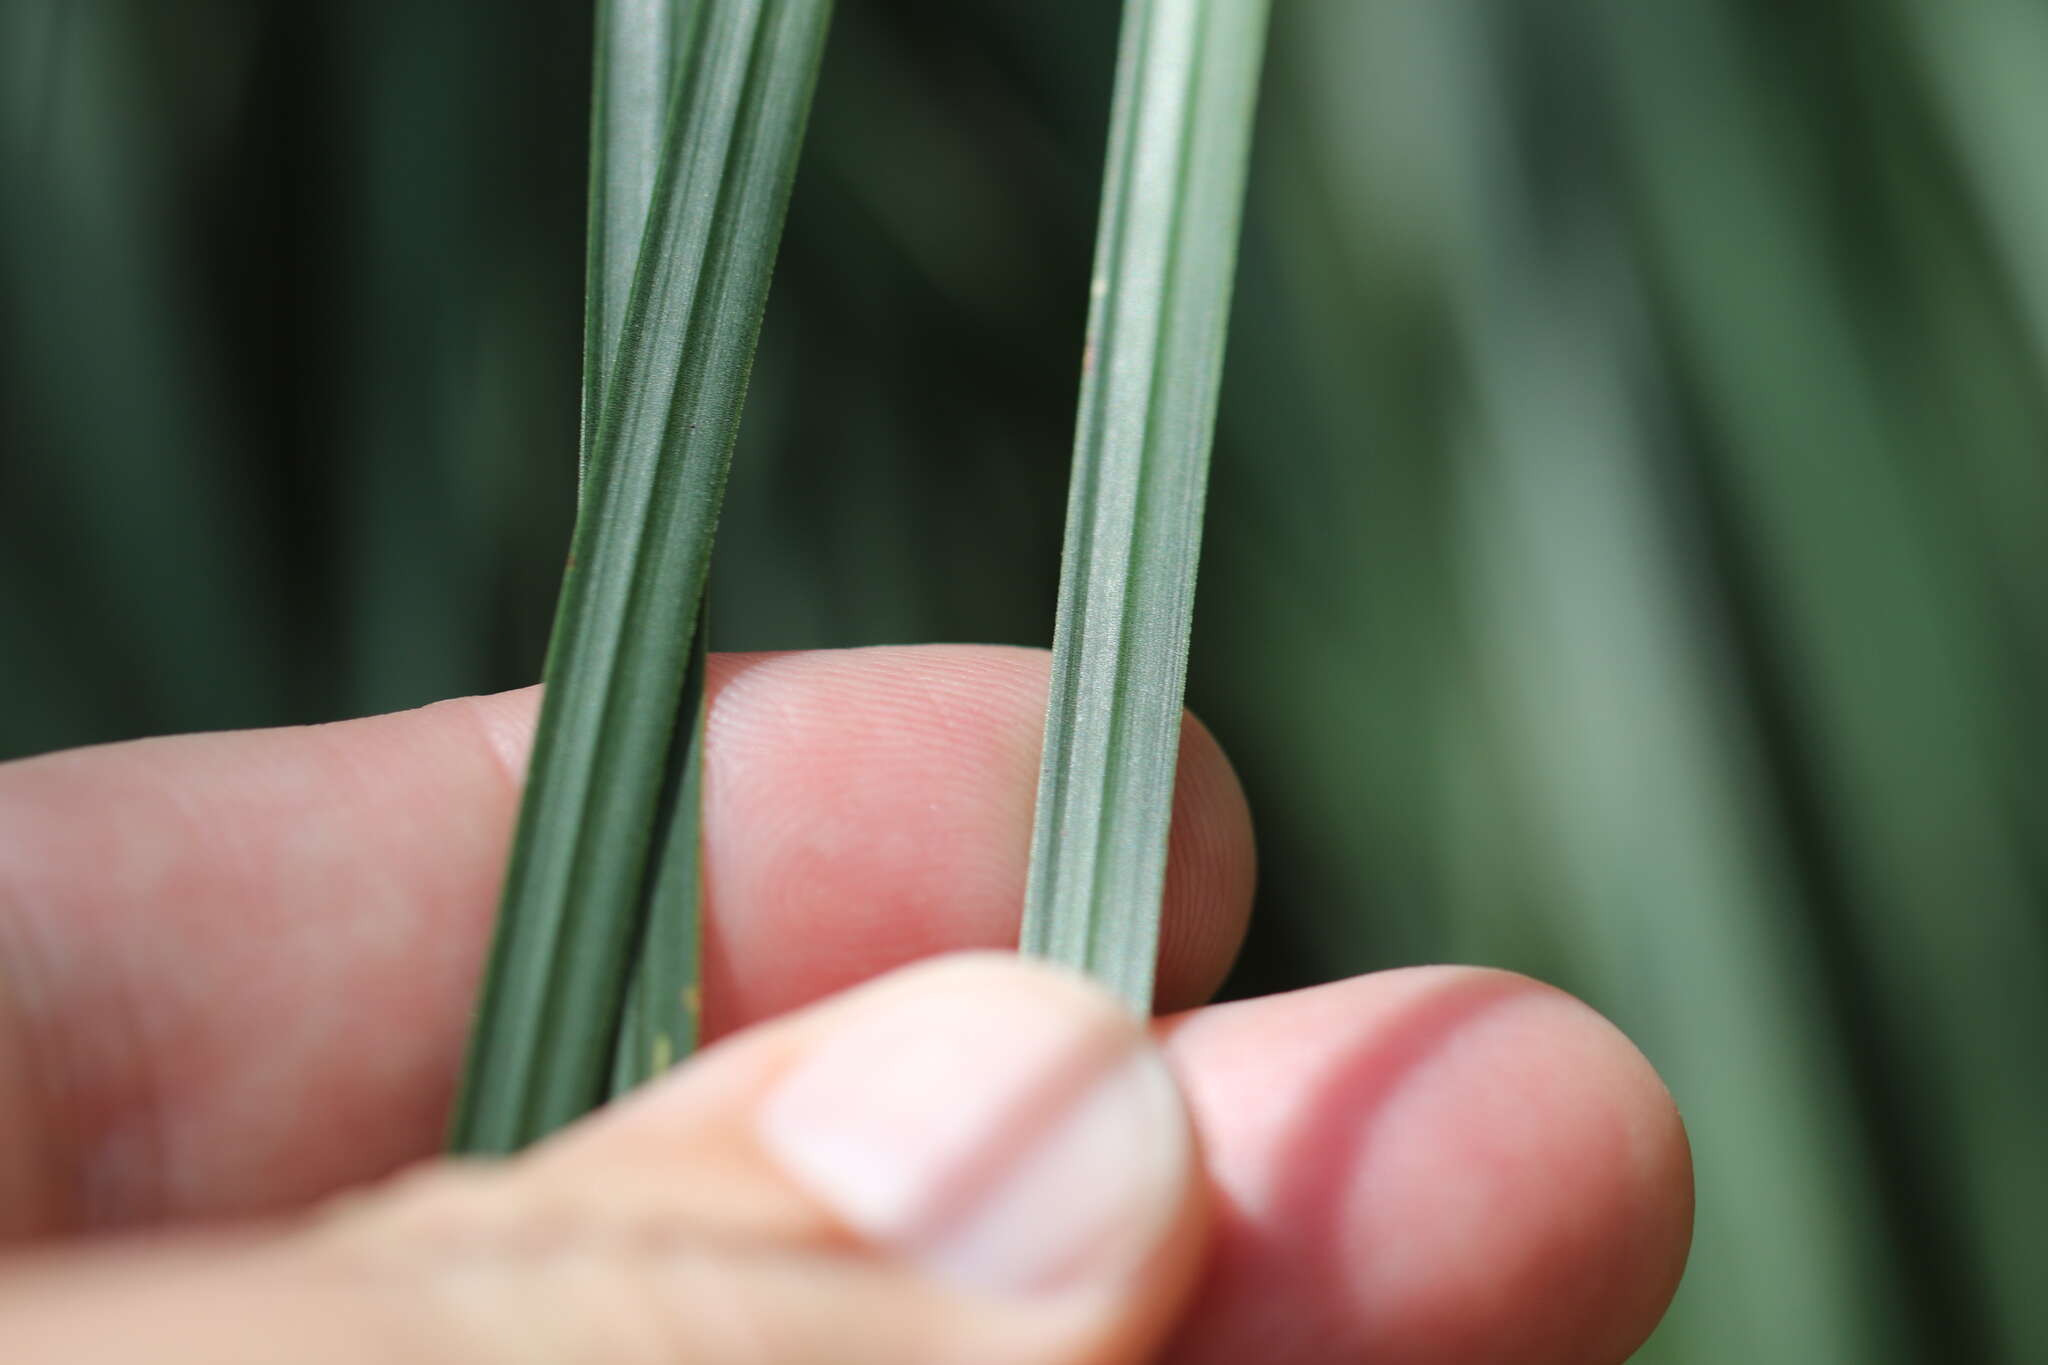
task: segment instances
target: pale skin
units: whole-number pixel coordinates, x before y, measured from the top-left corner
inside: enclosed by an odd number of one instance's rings
[[[1087,989],[1002,960],[967,960],[836,995],[918,958],[1013,942],[1025,871],[1046,663],[1036,651],[933,647],[715,658],[706,783],[706,1028],[720,1043],[648,1096],[505,1166],[455,1169],[435,1162],[509,839],[537,700],[534,689],[324,727],[142,741],[0,765],[0,1239],[0,1336],[12,1360],[385,1362],[930,1360],[1274,1363],[1619,1362],[1648,1334],[1674,1291],[1691,1234],[1692,1168],[1674,1103],[1637,1049],[1592,1010],[1545,986],[1507,973],[1452,967],[1386,971],[1276,998],[1203,1008],[1243,934],[1254,882],[1250,820],[1229,763],[1199,725],[1184,732],[1153,1038],[1178,1082],[1196,1153],[1155,1246],[1132,1270],[1057,1309],[949,1290],[829,1207],[763,1148],[755,1111],[802,1059],[888,993],[1004,994],[1150,1057],[1154,1045]]]

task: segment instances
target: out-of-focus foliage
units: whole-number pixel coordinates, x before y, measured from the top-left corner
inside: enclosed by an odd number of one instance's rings
[[[1294,0],[1277,8],[1213,487],[1190,695],[1239,762],[1261,825],[1263,892],[1242,991],[1435,957],[1497,962],[1560,980],[1618,1019],[1665,1071],[1692,1128],[1702,1200],[1692,1272],[1646,1361],[2026,1361],[2048,1357],[2048,1086],[2048,380],[2048,12],[2028,0]],[[267,0],[8,0],[0,38],[0,753],[162,730],[332,717],[526,680],[536,673],[574,498],[589,14],[580,2],[317,5]],[[832,41],[727,505],[713,615],[719,648],[1048,637],[1117,7],[1068,0],[879,0],[845,9]]]

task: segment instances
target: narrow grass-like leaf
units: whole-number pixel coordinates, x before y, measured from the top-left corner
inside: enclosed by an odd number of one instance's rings
[[[507,884],[450,1143],[460,1151],[501,1152],[516,1149],[592,1109],[608,1090],[658,810],[689,666],[713,532],[831,7],[829,0],[703,0],[702,30],[680,73],[624,334],[597,428],[548,663],[548,684]]]
[[[701,604],[690,665],[679,713],[678,750],[670,752],[671,792],[663,839],[648,877],[642,930],[613,1062],[612,1093],[623,1093],[666,1071],[696,1048],[701,1015],[700,936],[702,893],[700,824],[708,628]]]
[[[685,65],[702,31],[703,5],[697,0],[599,0],[593,81],[583,411],[579,466],[584,475],[621,339],[658,172],[676,71]],[[648,878],[641,936],[614,1059],[613,1093],[629,1089],[664,1070],[695,1047],[700,887],[697,875],[702,724],[702,680],[708,633],[700,610],[680,715],[691,719],[679,728],[666,765],[671,776],[659,824],[666,831]]]
[[[593,69],[589,204],[587,243],[583,399],[578,468],[587,466],[624,329],[652,197],[655,191],[676,78],[702,30],[703,5],[697,0],[598,0]]]
[[[1126,7],[1096,257],[1023,940],[1024,949],[1090,971],[1141,1011],[1150,1006],[1203,504],[1237,249],[1245,175],[1267,19],[1267,0],[1130,0]]]

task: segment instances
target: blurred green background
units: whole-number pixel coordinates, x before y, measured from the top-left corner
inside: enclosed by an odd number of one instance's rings
[[[1691,1273],[1648,1362],[2048,1360],[2048,421],[2048,6],[2029,0],[1281,0],[1260,128],[1190,687],[1251,790],[1264,854],[1258,923],[1233,990],[1268,990],[1386,965],[1455,957],[1554,978],[1616,1017],[1659,1064],[1688,1114],[1702,1201]],[[527,681],[537,673],[574,494],[589,1],[6,0],[0,7],[0,756],[149,732],[333,718]],[[714,574],[719,649],[949,639],[1047,641],[1117,7],[1097,0],[866,0],[840,12],[768,320]]]

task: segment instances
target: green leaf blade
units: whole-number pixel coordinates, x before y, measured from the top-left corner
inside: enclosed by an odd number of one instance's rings
[[[586,280],[583,407],[579,451],[581,466],[587,466],[608,387],[614,372],[657,180],[678,70],[686,69],[701,31],[703,7],[695,0],[599,0],[594,58]]]
[[[597,431],[548,662],[548,681],[515,848],[451,1141],[459,1151],[510,1152],[593,1109],[610,1085],[659,807],[698,624],[711,543],[830,11],[830,0],[705,0],[702,33],[680,75],[628,316]]]
[[[635,952],[624,1017],[614,1054],[611,1092],[620,1095],[664,1072],[694,1051],[700,1034],[702,864],[700,835],[706,702],[707,630],[701,609],[680,713],[688,721],[669,760],[674,789],[667,802],[666,832],[648,878],[642,937]]]
[[[1098,243],[1023,939],[1024,949],[1091,972],[1141,1011],[1150,1006],[1202,515],[1268,5],[1263,0],[1131,0],[1126,9]]]

